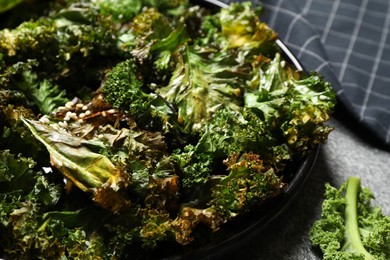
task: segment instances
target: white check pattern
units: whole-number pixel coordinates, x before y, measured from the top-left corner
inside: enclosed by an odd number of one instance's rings
[[[262,20],[279,33],[280,38],[290,49],[308,71],[316,71],[323,75],[325,79],[331,82],[338,95],[339,100],[363,126],[368,128],[385,143],[390,147],[390,9],[390,1],[386,0],[259,0],[253,0],[254,4],[261,4],[264,8]],[[234,1],[225,0],[221,2],[229,3]]]

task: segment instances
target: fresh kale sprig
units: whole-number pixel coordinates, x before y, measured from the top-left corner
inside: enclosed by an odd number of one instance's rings
[[[324,254],[324,259],[388,259],[390,256],[390,217],[383,214],[379,206],[374,206],[372,203],[374,196],[373,192],[367,188],[363,188],[358,177],[352,176],[338,189],[326,183],[325,199],[322,206],[322,211],[321,218],[315,222],[310,231],[310,239],[313,245],[320,248]]]

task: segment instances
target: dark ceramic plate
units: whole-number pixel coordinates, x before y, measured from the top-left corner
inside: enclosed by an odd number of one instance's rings
[[[319,148],[318,147],[312,151],[310,155],[303,160],[293,162],[285,171],[284,177],[289,186],[286,192],[276,198],[271,200],[260,208],[256,209],[249,213],[232,220],[225,224],[221,229],[214,233],[210,234],[208,230],[200,231],[194,242],[187,246],[179,246],[172,244],[162,244],[153,254],[152,259],[197,259],[226,258],[228,254],[234,248],[240,245],[240,241],[252,234],[259,232],[266,227],[281,214],[293,199],[296,194],[303,186],[305,181],[309,175],[316,160]],[[276,40],[279,46],[285,59],[293,65],[299,70],[303,70],[302,66],[281,40]],[[215,11],[228,5],[218,0],[193,0],[191,3],[209,8]]]

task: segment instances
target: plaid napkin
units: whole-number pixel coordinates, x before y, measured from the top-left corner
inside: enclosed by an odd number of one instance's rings
[[[279,33],[280,38],[289,48],[308,71],[315,70],[324,76],[326,80],[330,81],[338,95],[339,101],[350,113],[359,126],[367,128],[388,147],[390,146],[390,2],[385,0],[264,0],[251,2],[264,5],[262,20]],[[228,3],[234,1],[222,1]]]

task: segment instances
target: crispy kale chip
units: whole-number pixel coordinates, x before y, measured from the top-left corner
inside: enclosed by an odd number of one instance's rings
[[[202,24],[202,32],[204,37],[200,38],[198,44],[217,47],[222,50],[227,48],[231,48],[238,52],[241,59],[249,58],[251,55],[261,53],[266,56],[272,56],[278,49],[275,41],[277,38],[277,34],[258,18],[262,10],[261,6],[254,6],[249,2],[245,2],[243,3],[232,3],[229,7],[220,9],[221,11],[213,15],[207,16]]]
[[[358,177],[353,176],[348,178],[347,182],[338,189],[326,183],[325,199],[323,203],[321,218],[315,222],[310,231],[310,239],[313,245],[319,247],[324,254],[324,259],[388,259],[390,256],[390,217],[383,214],[379,206],[372,206],[371,201],[374,197],[372,192],[367,188],[362,188]]]
[[[2,150],[1,153],[0,180],[0,184],[2,188],[1,195],[2,198],[5,202],[9,199],[14,200],[14,204],[9,204],[7,203],[1,204],[1,207],[10,207],[2,210],[2,217],[5,214],[9,214],[17,208],[11,208],[15,206],[20,206],[23,201],[27,199],[31,199],[36,200],[46,206],[55,204],[58,200],[60,196],[60,190],[58,186],[49,184],[47,177],[42,171],[38,171],[35,169],[36,163],[33,159],[24,157],[21,155],[14,155],[9,152],[9,150]],[[1,223],[7,223],[8,219],[2,219]]]
[[[101,89],[103,95],[106,101],[111,104],[115,108],[119,108],[128,112],[133,118],[139,118],[148,113],[150,109],[152,97],[142,90],[143,83],[138,77],[137,67],[131,60],[127,60],[118,64],[108,73]]]
[[[208,121],[217,110],[226,107],[237,111],[242,104],[242,87],[247,75],[247,67],[242,67],[234,61],[234,56],[224,55],[224,53],[218,55],[217,53],[199,50],[189,46],[183,49],[175,70],[168,85],[155,91],[176,107],[178,115],[177,122],[183,126],[185,132],[198,131],[204,123]]]
[[[106,78],[100,90],[104,96],[104,99],[114,107],[126,111],[137,122],[140,127],[168,132],[174,122],[169,118],[175,113],[168,102],[157,95],[153,93],[148,93],[148,91],[139,75],[136,64],[131,60],[127,60],[117,64],[111,71],[107,73]]]
[[[99,86],[102,70],[114,58],[118,56],[119,51],[116,40],[117,33],[106,18],[97,14],[92,6],[72,4],[48,16],[43,16],[36,20],[29,20],[23,22],[15,28],[6,28],[0,31],[0,51],[3,55],[2,59],[5,66],[12,67],[19,63],[35,62],[33,67],[23,69],[11,76],[9,82],[10,88],[24,79],[21,75],[25,73],[37,75],[37,82],[49,81],[54,85],[59,85],[61,90],[70,89],[74,92],[87,85],[91,89],[95,89]]]
[[[240,4],[236,3],[232,4],[227,8],[222,9],[220,13],[221,29],[222,33],[226,40],[228,48],[240,48],[243,50],[249,50],[263,53],[264,54],[269,54],[273,52],[277,49],[275,42],[277,34],[264,23],[260,21],[259,14],[261,11],[261,6],[253,7],[250,2]]]
[[[82,190],[93,193],[94,200],[103,207],[110,209],[117,212],[129,202],[118,192],[122,186],[126,186],[126,175],[105,156],[97,152],[104,144],[93,138],[89,140],[79,140],[70,132],[56,124],[47,124],[37,121],[22,119],[37,139],[44,144],[50,154],[50,160],[52,165],[62,172],[65,177]],[[103,132],[98,134],[104,135]]]
[[[282,170],[284,163],[291,159],[292,156],[283,139],[277,138],[275,133],[270,125],[259,117],[252,109],[244,108],[240,110],[221,109],[217,111],[208,124],[201,129],[201,135],[198,143],[196,149],[198,153],[203,153],[212,154],[212,157],[224,159],[233,154],[241,154],[247,152],[253,152],[262,155],[262,159],[267,165],[271,165],[278,170]]]
[[[185,196],[190,195],[190,197],[194,197],[205,190],[203,189],[210,180],[210,177],[212,173],[212,167],[215,160],[211,153],[201,153],[197,152],[197,146],[189,144],[183,148],[183,150],[178,149],[172,154],[171,158],[173,162],[176,166],[177,171],[180,173],[181,184],[183,188],[183,193]]]
[[[35,113],[48,114],[54,111],[57,107],[65,104],[68,100],[66,96],[66,91],[53,84],[48,79],[39,80],[37,74],[32,70],[39,64],[34,60],[28,60],[25,62],[19,62],[7,67],[4,65],[5,69],[0,69],[1,72],[0,77],[1,88],[0,90],[2,94],[1,103],[3,104],[13,104],[24,105],[24,106],[32,109]]]
[[[37,75],[30,72],[30,71],[26,71],[22,73],[22,79],[18,82],[14,84],[16,91],[20,91],[26,98],[27,104],[30,103],[31,108],[37,108],[37,111],[42,114],[49,114],[54,111],[57,107],[65,105],[68,100],[66,96],[65,90],[61,90],[58,85],[54,85],[47,80],[46,79],[41,82],[37,82]]]
[[[59,202],[62,191],[62,186],[42,170],[37,169],[37,164],[34,160],[18,155],[11,154],[7,149],[0,152],[0,186],[1,190],[0,195],[0,233],[1,249],[6,254],[18,258],[30,253],[37,249],[49,253],[52,249],[54,254],[59,251],[55,249],[57,237],[52,240],[41,237],[36,233],[39,229],[41,216],[46,210],[51,208]],[[48,253],[47,257],[51,256]]]
[[[197,144],[190,144],[186,146],[182,150],[178,149],[171,157],[181,175],[182,184],[186,192],[191,193],[193,195],[198,194],[201,199],[210,199],[206,196],[203,196],[205,189],[213,180],[216,175],[220,175],[226,170],[226,166],[223,165],[223,161],[231,155],[237,155],[247,153],[254,153],[262,155],[262,162],[268,167],[273,167],[276,172],[282,171],[287,163],[291,160],[292,155],[286,144],[277,140],[269,130],[270,129],[251,109],[246,109],[235,111],[228,109],[220,109],[215,114],[211,120],[200,131],[200,136]]]
[[[240,156],[238,154],[230,156],[224,163],[227,165],[228,175],[218,176],[214,176],[212,183],[209,186],[211,196],[206,204],[197,202],[187,203],[181,210],[179,215],[172,224],[181,232],[176,232],[176,241],[182,244],[187,244],[194,240],[193,231],[199,224],[205,225],[211,230],[216,231],[225,223],[236,216],[261,205],[266,201],[277,196],[283,192],[287,187],[280,177],[276,175],[273,169],[264,167],[263,162],[258,155],[251,153],[245,153]]]
[[[132,22],[129,34],[133,41],[129,42],[131,48],[131,53],[142,63],[149,61],[151,61],[157,71],[162,71],[168,68],[174,52],[184,43],[190,40],[185,29],[185,24],[178,22],[175,26],[168,17],[164,15],[154,8],[150,8],[135,17]]]
[[[138,1],[128,0],[122,1],[124,0],[98,0],[97,4],[99,12],[106,16],[111,16],[115,20],[122,22],[127,22],[131,20],[135,16],[142,12],[142,8],[148,7],[154,8],[161,12],[168,13],[174,13],[176,9],[180,9],[188,6],[188,1],[178,0],[173,1],[169,0],[158,0],[160,1],[152,0],[142,0]]]
[[[268,168],[264,166],[263,162],[257,154],[251,153],[245,153],[241,155],[236,154],[229,157],[225,162],[229,174],[221,178],[217,185],[212,190],[212,198],[210,202],[221,214],[225,215],[229,218],[249,209],[266,201],[271,198],[275,197],[285,190],[287,186],[272,168]]]
[[[304,154],[309,151],[316,145],[324,141],[333,128],[324,124],[328,119],[333,110],[335,103],[335,93],[333,92],[329,83],[324,81],[322,77],[315,73],[308,75],[296,72],[282,61],[280,54],[276,54],[273,60],[266,60],[262,62],[244,94],[245,106],[250,108],[257,112],[271,127],[277,127],[281,126],[284,135],[290,148]]]
[[[40,163],[44,163],[48,161],[47,154],[44,147],[31,133],[27,126],[25,126],[21,120],[21,118],[36,119],[36,117],[32,110],[20,105],[8,104],[10,103],[10,99],[15,101],[19,99],[24,100],[25,96],[21,97],[17,93],[4,90],[0,90],[0,99],[2,99],[0,105],[0,119],[1,123],[0,130],[0,144],[3,149],[9,150],[14,154],[22,154],[26,157],[30,157]],[[24,148],[29,146],[29,149]]]

